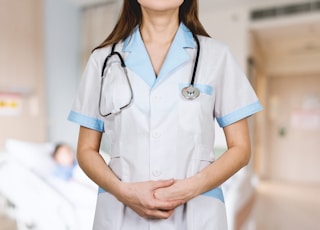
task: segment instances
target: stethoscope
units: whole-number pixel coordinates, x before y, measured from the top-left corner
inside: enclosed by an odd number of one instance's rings
[[[126,66],[122,56],[118,51],[114,51],[117,43],[113,43],[111,51],[110,54],[105,58],[102,69],[101,74],[101,80],[99,98],[99,114],[104,117],[117,113],[131,104],[133,97],[133,92],[131,84],[128,75]],[[130,100],[124,105],[117,109],[112,110],[108,113],[103,113],[101,110],[101,101],[102,103],[101,97],[102,99],[103,86],[106,75],[105,71],[109,61],[113,56],[117,56],[120,60],[120,64],[124,73],[126,80],[128,84],[131,95]],[[191,100],[195,99],[200,96],[200,92],[199,88],[195,87],[195,83],[194,85],[196,74],[200,52],[200,43],[198,38],[194,33],[193,36],[196,42],[197,46],[197,51],[193,69],[192,76],[191,80],[189,85],[183,88],[182,88],[181,92],[184,98]]]

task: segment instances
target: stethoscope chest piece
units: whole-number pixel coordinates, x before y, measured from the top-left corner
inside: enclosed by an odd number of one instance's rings
[[[187,99],[191,100],[197,98],[200,94],[200,90],[197,88],[191,85],[191,86],[184,87],[182,90],[182,95]]]

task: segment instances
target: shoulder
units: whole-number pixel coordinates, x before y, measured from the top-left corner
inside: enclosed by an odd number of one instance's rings
[[[111,51],[111,46],[107,46],[102,48],[96,49],[90,54],[88,62],[97,65],[101,65],[102,62],[104,62],[105,58],[108,56]]]
[[[210,62],[214,62],[219,66],[223,66],[228,63],[235,63],[235,59],[233,54],[229,46],[225,43],[213,38],[203,36],[199,36],[201,54],[205,59],[206,60]]]
[[[206,50],[206,54],[208,52],[213,52],[222,54],[225,53],[225,54],[230,52],[229,50],[229,46],[223,42],[213,38],[204,36],[198,36],[202,50]]]
[[[89,62],[94,62],[95,64],[102,65],[105,60],[110,53],[111,53],[112,45],[113,44],[106,46],[101,48],[95,49],[91,54],[89,58]],[[120,52],[120,49],[121,51],[124,44],[124,41],[121,41],[116,44],[115,52],[116,51]]]

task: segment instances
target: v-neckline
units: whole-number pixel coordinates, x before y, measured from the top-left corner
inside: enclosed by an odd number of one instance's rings
[[[192,34],[188,28],[183,25],[185,24],[180,24],[179,28],[169,48],[163,63],[157,76],[155,72],[148,53],[141,36],[140,31],[138,25],[133,32],[131,36],[124,41],[123,50],[126,53],[125,58],[125,62],[128,68],[134,72],[140,77],[152,88],[158,82],[165,78],[166,76],[176,68],[192,58],[185,48],[189,48],[194,49],[195,47],[194,40]]]

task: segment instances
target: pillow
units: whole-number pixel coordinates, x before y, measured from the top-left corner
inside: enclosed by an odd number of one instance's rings
[[[54,162],[51,155],[55,147],[55,143],[45,142],[31,142],[12,139],[7,139],[5,145],[6,151],[9,158],[23,165],[33,171],[39,173],[49,173],[54,166]]]

